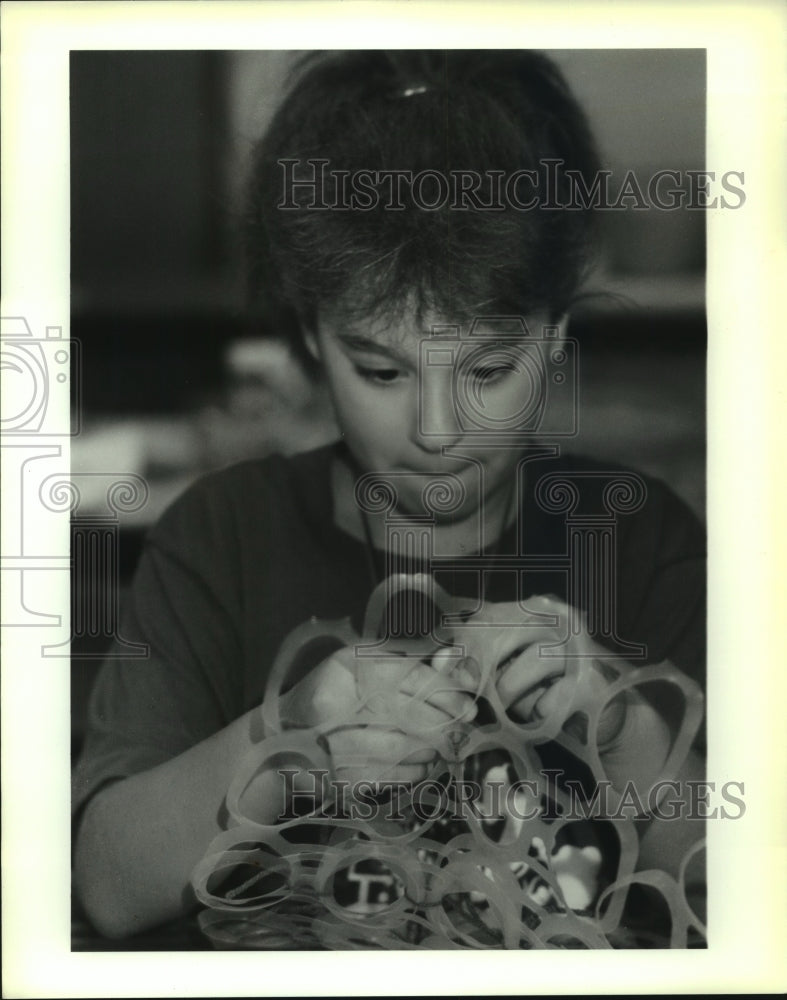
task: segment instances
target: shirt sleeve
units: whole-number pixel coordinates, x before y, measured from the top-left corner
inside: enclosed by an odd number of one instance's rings
[[[147,645],[148,656],[124,659],[117,645],[111,648],[98,675],[89,704],[85,745],[72,777],[72,813],[75,817],[96,791],[109,782],[142,772],[173,758],[214,733],[241,714],[238,678],[241,671],[241,649],[237,619],[239,610],[235,592],[238,574],[234,570],[233,531],[220,500],[204,488],[197,486],[174,505],[151,534],[143,551],[122,619],[122,639]]]

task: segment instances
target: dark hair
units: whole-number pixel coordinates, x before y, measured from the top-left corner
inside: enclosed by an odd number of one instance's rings
[[[402,211],[385,207],[385,199],[367,211],[304,207],[315,198],[315,189],[285,192],[283,160],[298,161],[297,177],[309,176],[309,160],[329,161],[317,199],[334,206],[340,198],[334,171],[383,170],[476,171],[483,179],[477,194],[488,205],[494,201],[491,170],[505,177],[522,170],[543,171],[544,161],[561,161],[552,168],[560,203],[565,205],[573,170],[589,181],[598,168],[596,149],[586,118],[558,68],[545,55],[530,51],[359,51],[309,54],[296,65],[293,84],[254,153],[245,229],[250,311],[260,332],[282,336],[298,344],[304,327],[313,325],[319,308],[341,303],[342,308],[379,314],[415,296],[417,309],[431,306],[449,319],[495,314],[526,314],[545,308],[555,318],[567,310],[582,281],[593,248],[592,210],[539,207],[524,211],[506,202],[496,210],[447,204],[428,212],[409,203]],[[289,200],[300,207],[278,208]]]

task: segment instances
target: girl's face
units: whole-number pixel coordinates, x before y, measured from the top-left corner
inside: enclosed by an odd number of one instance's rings
[[[311,352],[320,359],[343,437],[362,472],[392,473],[401,513],[424,513],[421,495],[430,478],[451,473],[460,479],[467,496],[459,511],[444,515],[448,520],[474,515],[486,505],[510,496],[516,464],[526,446],[521,440],[503,447],[490,447],[491,440],[501,441],[494,432],[511,416],[522,412],[542,386],[534,386],[533,365],[527,363],[528,345],[480,323],[470,339],[468,327],[445,327],[445,320],[430,311],[417,320],[415,310],[406,310],[395,320],[383,318],[346,320],[338,310],[320,313],[316,335],[307,339]],[[546,316],[532,316],[526,322],[532,334],[539,333]],[[468,404],[484,415],[487,424],[467,421]],[[431,333],[435,326],[442,326],[437,342]],[[490,439],[484,440],[484,426],[489,428]]]

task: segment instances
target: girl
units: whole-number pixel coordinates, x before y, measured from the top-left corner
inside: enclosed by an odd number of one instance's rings
[[[418,52],[320,54],[306,57],[255,156],[246,223],[251,316],[263,333],[286,338],[306,366],[327,384],[342,440],[306,455],[244,463],[206,477],[174,504],[151,535],[136,577],[123,635],[151,647],[145,663],[108,659],[93,696],[89,734],[74,780],[76,892],[99,932],[118,938],[179,916],[194,906],[189,877],[208,846],[227,824],[225,796],[243,762],[260,742],[268,677],[287,635],[307,621],[350,619],[358,636],[370,594],[393,573],[419,573],[463,605],[441,651],[401,657],[395,642],[373,655],[350,641],[310,663],[276,701],[283,730],[321,732],[332,772],[349,783],[395,781],[410,787],[433,774],[437,754],[423,734],[472,733],[502,713],[518,727],[536,726],[543,765],[565,760],[540,724],[588,743],[588,720],[597,720],[594,741],[611,782],[645,797],[682,734],[680,714],[668,697],[606,696],[610,682],[643,664],[665,662],[701,681],[704,642],[702,531],[681,504],[656,481],[625,480],[639,495],[617,529],[609,561],[586,587],[567,541],[568,519],[548,484],[571,482],[584,512],[594,516],[619,472],[562,457],[559,435],[571,427],[574,375],[566,318],[580,291],[594,249],[594,213],[587,197],[599,164],[585,117],[554,64],[532,52]],[[316,786],[285,742],[275,764],[257,774],[245,797],[255,823],[274,824],[295,794]],[[659,821],[651,801],[639,835],[639,866],[677,872],[701,831],[696,823]],[[683,753],[682,778],[702,777],[698,752]],[[397,613],[394,587],[381,637],[391,637]],[[400,543],[419,530],[427,541],[404,555]],[[434,632],[433,622],[408,622],[407,634]]]

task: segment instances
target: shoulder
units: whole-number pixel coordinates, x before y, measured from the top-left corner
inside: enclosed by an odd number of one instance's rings
[[[212,549],[225,547],[232,538],[243,539],[254,533],[275,531],[282,521],[318,522],[328,517],[327,502],[330,486],[330,471],[334,445],[329,445],[313,451],[292,456],[273,454],[261,459],[244,461],[204,475],[194,482],[165,512],[150,533],[149,544],[166,549],[198,547]]]
[[[596,620],[596,626],[609,632],[604,646],[622,642],[644,649],[644,664],[668,660],[704,687],[706,647],[706,531],[699,517],[663,480],[617,463],[555,453],[534,458],[529,476],[530,526],[526,539],[530,548],[543,554],[560,553],[567,559],[569,584],[583,609],[598,616],[600,608],[607,620]]]
[[[620,541],[646,543],[654,546],[654,559],[658,562],[667,561],[679,551],[698,556],[705,554],[705,528],[698,514],[662,479],[616,462],[596,459],[578,455],[568,454],[534,459],[531,473],[532,496],[539,508],[549,514],[560,514],[562,521],[574,517],[606,519],[615,523]]]

